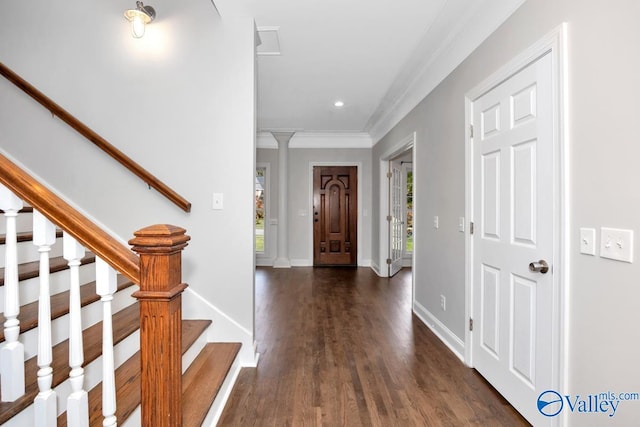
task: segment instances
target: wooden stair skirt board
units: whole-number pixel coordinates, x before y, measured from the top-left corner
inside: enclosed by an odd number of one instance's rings
[[[204,343],[204,334],[212,322],[208,320],[182,320],[182,355],[193,347],[187,358],[192,361],[183,374],[183,427],[199,427],[207,418],[214,402],[238,355],[241,343]],[[117,422],[121,425],[140,406],[140,352],[138,351],[116,369]],[[33,401],[38,392],[37,375],[37,355],[25,361],[25,395],[13,402],[0,402],[0,425],[32,425],[25,413],[16,416],[33,405]],[[140,329],[140,311],[138,302],[131,297],[131,303],[113,315],[113,336],[114,346],[126,344],[124,340]],[[59,386],[69,378],[69,341],[64,340],[53,347],[53,375],[52,388]],[[86,327],[83,332],[85,367],[98,359],[102,351],[102,321]],[[28,302],[20,307],[20,333],[35,333],[38,326],[38,300]],[[89,404],[90,426],[102,426],[102,387],[101,382],[89,391]],[[66,290],[50,296],[52,321],[69,314],[69,291]],[[101,299],[96,293],[96,282],[82,284],[80,291],[81,305],[84,310]],[[39,276],[39,261],[21,263],[17,268],[21,285]],[[49,260],[51,275],[68,270],[67,261],[62,257],[54,257]],[[123,292],[135,284],[119,274],[116,292]],[[17,239],[23,243],[32,240],[32,231],[19,230]],[[0,313],[0,345],[5,341],[3,325],[5,321],[4,313]],[[88,253],[81,261],[82,265],[89,265],[95,262],[95,255]],[[66,426],[66,413],[62,413],[57,420],[58,426]],[[4,292],[4,268],[0,268],[0,292]],[[0,233],[0,245],[5,245],[5,236]],[[28,207],[21,212],[31,212],[32,208]],[[57,239],[63,234],[58,230]],[[137,349],[132,348],[129,355]]]

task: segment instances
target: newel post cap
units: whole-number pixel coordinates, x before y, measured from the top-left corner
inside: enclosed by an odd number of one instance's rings
[[[134,232],[135,237],[127,242],[132,246],[132,250],[140,254],[168,254],[178,252],[185,248],[190,238],[186,233],[185,229],[177,226],[166,224],[155,224]]]

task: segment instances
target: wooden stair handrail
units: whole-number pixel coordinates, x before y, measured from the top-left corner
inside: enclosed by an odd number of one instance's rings
[[[9,189],[17,196],[35,208],[47,218],[72,236],[80,243],[106,262],[117,271],[135,283],[140,284],[140,273],[139,258],[128,248],[85,217],[79,212],[0,153],[0,182]]]
[[[190,212],[192,204],[148,171],[79,120],[22,78],[10,69],[0,62],[0,74],[47,109],[54,115],[58,117],[130,171],[186,212]]]

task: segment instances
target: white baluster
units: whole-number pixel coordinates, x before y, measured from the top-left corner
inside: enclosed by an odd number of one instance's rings
[[[53,375],[52,362],[51,318],[50,295],[50,284],[49,277],[50,273],[49,258],[49,253],[56,240],[56,230],[54,225],[41,214],[34,210],[33,215],[33,244],[37,246],[40,257],[39,273],[40,285],[38,308],[38,352],[37,361],[39,368],[37,375],[38,379],[39,392],[34,401],[35,426],[53,427],[57,425],[56,415],[57,417],[56,392],[51,388]]]
[[[114,360],[112,317],[112,306],[113,295],[116,291],[117,287],[117,275],[116,271],[100,258],[96,259],[96,290],[103,303],[103,347],[102,351],[103,371],[102,396],[102,410],[104,418],[103,423],[103,427],[117,426],[116,409],[115,373]]]
[[[6,220],[5,265],[5,280],[4,284],[5,300],[4,314],[6,319],[4,324],[5,342],[0,349],[0,372],[2,395],[0,399],[4,402],[13,402],[24,394],[25,390],[24,359],[24,345],[18,339],[20,330],[18,317],[20,308],[19,301],[16,221],[17,213],[23,206],[23,202],[4,186],[0,184],[0,207],[5,213]]]
[[[70,325],[69,340],[69,365],[71,369],[69,376],[72,390],[67,400],[67,425],[73,427],[88,427],[88,393],[83,389],[84,375],[84,370],[82,366],[84,362],[81,311],[79,269],[85,250],[73,237],[65,233],[63,237],[63,256],[68,262],[70,269],[70,295],[69,318]]]

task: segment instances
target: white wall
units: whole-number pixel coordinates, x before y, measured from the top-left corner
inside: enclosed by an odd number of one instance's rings
[[[579,254],[579,227],[611,227],[628,228],[640,233],[640,198],[634,188],[640,177],[637,119],[640,115],[640,105],[637,101],[640,90],[640,50],[637,45],[640,35],[637,19],[640,14],[640,2],[629,0],[612,2],[569,0],[529,0],[373,148],[374,163],[388,149],[411,132],[417,131],[415,200],[419,208],[416,220],[416,264],[414,268],[416,283],[416,301],[432,313],[454,338],[464,340],[464,235],[456,230],[458,217],[464,215],[464,94],[512,58],[564,22],[568,22],[569,58],[569,120],[570,238],[569,329],[570,350],[567,361],[568,392],[583,395],[602,392],[640,392],[640,371],[636,366],[640,356],[640,341],[638,332],[640,291],[640,258],[629,264]],[[640,402],[622,402],[615,417],[584,414],[570,416],[569,425],[635,425],[640,414]],[[373,205],[378,206],[379,182],[378,171],[373,169]],[[447,296],[447,312],[442,312],[438,306],[440,293]],[[434,214],[440,217],[440,228],[436,230],[431,225]],[[374,252],[377,244],[374,226]],[[374,214],[374,224],[380,219]]]
[[[359,244],[358,248],[360,264],[369,266],[371,258],[371,223],[370,219],[371,209],[371,148],[343,148],[327,149],[305,148],[289,148],[289,155],[289,245],[289,256],[293,266],[313,265],[312,242],[312,214],[310,210],[311,191],[310,168],[314,164],[361,164],[360,192],[358,196],[358,209],[361,215],[358,226]],[[278,187],[277,150],[273,149],[259,149],[257,153],[257,162],[271,162],[271,188]],[[277,239],[277,232],[276,227],[272,227],[271,239]],[[277,218],[277,209],[271,212],[271,218]],[[272,207],[277,204],[277,198],[271,200]],[[277,197],[277,191],[273,191],[272,196]]]
[[[192,202],[192,212],[187,215],[105,155],[0,77],[0,146],[93,216],[127,241],[137,229],[155,223],[170,223],[185,227],[192,239],[184,253],[183,280],[237,326],[236,339],[253,344],[253,296],[254,267],[253,244],[255,130],[254,26],[251,18],[231,17],[220,18],[210,2],[198,0],[173,1],[155,0],[157,19],[147,27],[147,33],[143,39],[133,39],[122,11],[135,2],[85,2],[73,0],[57,3],[38,0],[27,2],[10,1],[0,3],[0,60]],[[224,211],[211,211],[212,192],[224,192]]]

